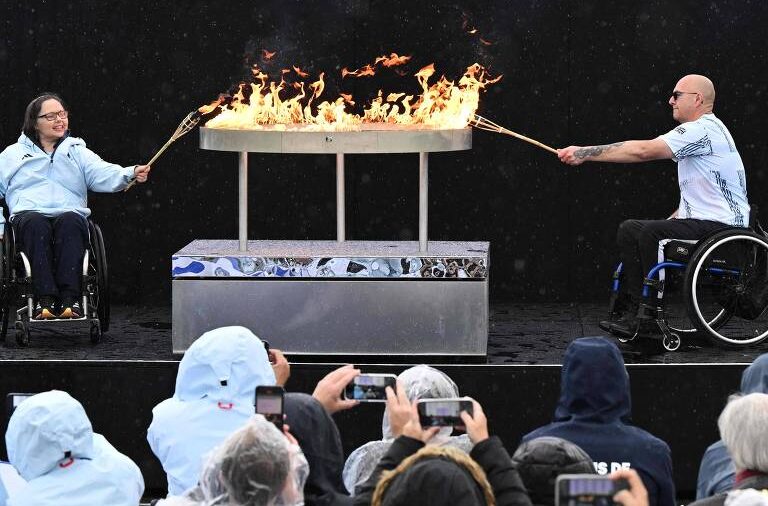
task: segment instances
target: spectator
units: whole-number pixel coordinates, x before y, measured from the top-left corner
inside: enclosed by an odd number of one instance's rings
[[[262,341],[246,328],[235,326],[218,328],[205,333],[190,346],[180,363],[173,397],[162,402],[153,408],[153,420],[148,430],[147,439],[154,453],[160,461],[167,475],[169,495],[179,495],[197,484],[204,456],[250,419],[254,412],[255,387],[259,385],[273,385],[277,383],[275,371],[285,370],[287,363],[279,350],[273,350],[276,363],[272,366]],[[283,382],[288,376],[283,372]]]
[[[304,487],[304,498],[307,505],[329,506],[336,505],[352,505],[352,500],[345,488],[342,479],[342,470],[344,455],[339,431],[334,421],[318,400],[309,395],[301,393],[287,393],[284,398],[286,421],[290,427],[292,433],[297,440],[309,464],[310,472]]]
[[[473,415],[463,412],[462,417],[471,440],[475,445],[469,455],[455,448],[442,446],[425,446],[425,442],[436,435],[438,428],[422,429],[415,402],[409,400],[402,386],[398,381],[396,394],[387,386],[387,405],[392,429],[397,437],[380,461],[369,478],[359,489],[359,494],[355,496],[355,505],[393,506],[406,505],[442,505],[469,506],[494,504],[501,505],[531,506],[530,501],[516,469],[498,437],[489,437],[486,418],[481,407],[477,402],[473,402]]]
[[[574,340],[565,351],[561,375],[561,393],[553,422],[524,436],[523,441],[545,436],[553,436],[565,439],[581,447],[592,459],[598,474],[605,474],[623,467],[631,467],[638,472],[647,490],[651,506],[675,506],[675,498],[670,450],[666,443],[643,430],[629,424],[631,405],[628,375],[618,348],[612,342],[600,337],[589,337]]]
[[[366,481],[381,458],[391,446],[395,436],[393,429],[390,424],[387,408],[385,408],[382,423],[382,440],[369,442],[355,450],[350,454],[344,466],[343,476],[346,488],[354,495],[356,488]],[[440,398],[452,398],[459,397],[459,390],[456,384],[443,372],[425,365],[419,365],[405,370],[398,376],[398,380],[403,386],[409,400],[413,402],[419,399]],[[427,444],[453,446],[468,454],[472,448],[472,443],[468,435],[452,436],[453,427],[443,427]]]
[[[225,441],[209,455],[203,469],[198,486],[186,492],[183,497],[170,497],[157,503],[158,506],[201,506],[205,505],[232,506],[303,505],[304,501],[302,492],[309,468],[295,440],[289,433],[283,434],[261,415],[254,415],[240,428],[227,437]]]
[[[525,442],[520,445],[512,457],[533,504],[539,506],[555,506],[555,484],[557,477],[561,474],[595,474],[594,467],[591,458],[578,446],[563,439],[555,437],[540,437]]]
[[[696,500],[702,499],[729,490],[733,488],[735,473],[733,463],[722,440],[720,440],[708,447],[702,459],[698,476]],[[768,393],[768,354],[762,354],[751,365],[744,370],[741,381],[741,394],[756,393]]]
[[[122,506],[137,506],[144,491],[144,482],[139,468],[127,457],[119,452],[102,436],[93,432],[90,422],[81,404],[65,392],[55,390],[34,395],[22,402],[11,416],[6,434],[6,445],[10,462],[28,483],[10,496],[7,502],[8,506],[88,506],[99,505]]]
[[[733,490],[755,489],[759,490],[768,488],[768,430],[768,393],[751,393],[743,396],[732,396],[718,419],[718,426],[722,440],[731,457],[736,471]],[[721,506],[732,501],[741,494],[725,492],[696,501],[690,506]],[[743,497],[744,503],[748,498]]]

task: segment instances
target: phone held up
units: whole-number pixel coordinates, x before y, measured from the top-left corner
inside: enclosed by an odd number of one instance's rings
[[[555,483],[555,506],[610,506],[614,505],[613,497],[618,491],[630,489],[626,479],[613,480],[606,476],[587,474],[564,474],[558,476]]]
[[[423,399],[417,401],[417,408],[421,426],[425,428],[451,426],[459,428],[464,428],[464,423],[460,415],[462,411],[466,411],[470,416],[473,415],[473,406],[472,399],[466,397],[461,398]]]
[[[266,420],[272,423],[281,431],[283,427],[284,413],[284,389],[280,386],[257,386],[255,392],[255,412],[264,416]]]
[[[344,390],[344,398],[350,400],[356,400],[360,402],[386,402],[386,394],[385,390],[387,386],[391,387],[394,391],[396,387],[396,376],[392,374],[360,374],[347,384]]]

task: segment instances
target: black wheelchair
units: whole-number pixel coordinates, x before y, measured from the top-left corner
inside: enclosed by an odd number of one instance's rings
[[[86,324],[90,326],[90,342],[96,345],[109,329],[110,312],[107,263],[103,237],[100,227],[88,218],[89,239],[82,263],[82,301],[83,315],[79,318],[58,318],[37,320],[33,319],[34,300],[30,262],[24,253],[17,249],[15,241],[14,227],[6,220],[2,242],[2,253],[0,257],[0,336],[4,343],[10,326],[14,326],[16,343],[21,346],[28,346],[32,328],[58,324],[61,325]]]
[[[665,258],[648,272],[643,282],[642,296],[637,315],[640,325],[634,335],[617,335],[618,340],[626,343],[642,337],[660,340],[665,351],[676,351],[686,341],[706,338],[718,345],[734,348],[758,344],[768,337],[768,236],[756,219],[757,210],[753,207],[749,228],[729,228],[718,231],[698,241],[668,239],[661,242]],[[628,308],[619,291],[622,267],[621,263],[614,272],[609,307],[609,317],[614,318],[621,316]]]

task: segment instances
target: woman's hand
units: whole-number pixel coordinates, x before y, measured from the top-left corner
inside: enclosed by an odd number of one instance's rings
[[[149,173],[152,167],[148,165],[137,165],[134,169],[134,175],[135,181],[139,183],[143,183],[147,181]]]

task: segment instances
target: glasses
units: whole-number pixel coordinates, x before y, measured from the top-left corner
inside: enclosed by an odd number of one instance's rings
[[[68,111],[64,110],[60,110],[62,111],[47,113],[48,114],[39,115],[38,118],[45,118],[46,120],[51,122],[56,120],[57,116],[60,119],[66,119],[68,116]]]
[[[673,91],[672,94],[672,96],[676,102],[683,94],[699,94],[696,92],[689,92],[677,91]]]

